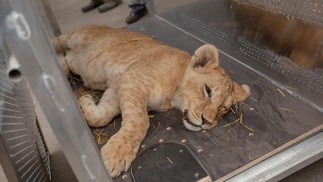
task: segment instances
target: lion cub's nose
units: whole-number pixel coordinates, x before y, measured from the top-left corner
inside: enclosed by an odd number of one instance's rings
[[[202,120],[202,125],[207,124],[211,123],[206,119],[203,117],[203,113],[201,116]]]

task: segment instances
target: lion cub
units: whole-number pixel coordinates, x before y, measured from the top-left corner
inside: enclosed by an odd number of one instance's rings
[[[112,177],[118,176],[123,171],[127,171],[135,158],[140,145],[146,134],[149,125],[148,110],[163,111],[173,108],[177,108],[183,111],[185,115],[183,122],[186,128],[193,131],[213,128],[217,123],[219,118],[228,112],[231,105],[244,100],[251,94],[248,85],[241,85],[233,81],[224,69],[219,66],[218,49],[212,45],[205,45],[198,48],[193,56],[181,50],[163,44],[145,35],[121,29],[114,29],[106,26],[89,25],[78,28],[72,35],[62,35],[54,40],[54,46],[61,59],[60,63],[66,74],[70,71],[75,74],[80,75],[86,87],[105,91],[97,106],[90,95],[83,96],[78,100],[89,126],[94,127],[100,127],[108,124],[115,117],[121,113],[123,120],[121,129],[103,146],[101,153],[105,164]]]

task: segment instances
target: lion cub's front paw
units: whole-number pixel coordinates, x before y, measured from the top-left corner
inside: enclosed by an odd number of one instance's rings
[[[122,171],[127,171],[130,167],[132,162],[135,158],[140,145],[140,142],[133,141],[131,138],[128,138],[122,134],[116,133],[103,147],[101,150],[101,154],[104,161],[105,165],[111,176],[112,177],[114,177],[119,176]]]

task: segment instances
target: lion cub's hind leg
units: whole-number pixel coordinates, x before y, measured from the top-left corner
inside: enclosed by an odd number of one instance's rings
[[[92,96],[87,94],[79,98],[79,102],[82,110],[87,121],[89,126],[94,127],[100,127],[109,124],[115,116],[117,116],[121,112],[118,99],[116,94],[114,90],[110,88],[108,88],[104,93],[100,101],[97,105],[94,101]]]

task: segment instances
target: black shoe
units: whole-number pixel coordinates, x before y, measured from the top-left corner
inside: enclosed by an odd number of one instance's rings
[[[104,3],[100,3],[91,1],[89,4],[81,8],[81,10],[85,13],[94,9],[98,7]]]
[[[101,13],[105,12],[112,9],[120,4],[121,1],[119,0],[109,0],[106,2],[104,2],[104,5],[103,3],[100,7],[99,5],[98,11]]]
[[[135,13],[136,12],[131,12],[127,17],[125,21],[127,24],[131,24],[136,22],[141,19],[141,18],[147,14],[147,11],[146,6],[145,8]]]

